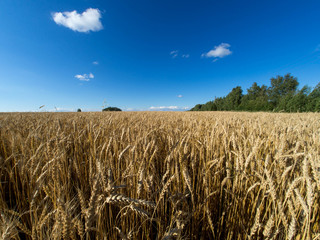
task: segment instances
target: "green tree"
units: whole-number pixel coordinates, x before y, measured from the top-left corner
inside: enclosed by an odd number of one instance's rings
[[[80,107],[78,110],[77,108],[77,112],[81,112],[81,111]]]
[[[210,101],[208,104],[208,111],[217,111],[217,107],[214,101]]]
[[[202,104],[199,104],[195,105],[192,109],[191,107],[190,111],[201,111]]]
[[[286,97],[286,95],[291,94],[291,95],[295,93],[299,84],[297,78],[294,77],[289,73],[284,76],[278,76],[274,78],[271,78],[271,85],[268,90],[269,98],[270,102],[273,106],[273,108],[277,108],[277,105],[280,103],[281,99]]]
[[[281,98],[276,108],[275,109],[276,111],[295,112],[303,112],[307,111],[308,95],[310,93],[310,89],[308,86],[304,86],[303,88],[295,93],[293,92],[289,93]]]
[[[214,101],[210,101],[205,104],[198,104],[190,111],[232,111],[236,110],[249,111],[278,111],[291,112],[320,111],[320,84],[319,82],[310,94],[310,87],[305,86],[300,90],[297,89],[299,83],[296,77],[291,76],[291,74],[285,74],[287,75],[271,78],[271,85],[269,88],[265,85],[259,86],[255,81],[247,91],[247,94],[243,95],[242,90],[240,86],[235,87],[227,96],[223,97],[215,98]]]
[[[308,97],[308,96],[310,93],[310,87],[306,86],[305,86],[295,94],[292,97],[288,102],[288,104],[287,111],[292,112],[303,112],[307,111]]]
[[[119,108],[115,107],[108,107],[106,108],[105,108],[101,111],[123,111]]]
[[[247,95],[251,98],[249,99],[253,99],[253,100],[257,98],[260,94],[261,89],[257,83],[255,81],[249,89],[247,89]]]
[[[216,110],[216,106],[214,102],[215,101],[210,101],[205,104],[201,105],[201,107],[200,111],[216,111],[217,109]]]
[[[226,102],[226,97],[218,97],[217,99],[216,97],[214,101],[217,111],[221,111],[226,110],[226,106],[225,108]]]
[[[320,81],[313,90],[308,96],[307,98],[307,102],[306,111],[319,112],[320,110]]]
[[[251,111],[269,111],[271,106],[269,102],[268,101],[267,86],[263,85],[260,87],[255,81],[247,91],[247,94],[242,97],[241,103],[239,107],[240,110]]]
[[[243,96],[242,93],[243,92],[241,87],[240,86],[236,86],[238,87],[233,88],[231,92],[226,96],[225,110],[238,110],[238,108],[241,102],[242,96]]]

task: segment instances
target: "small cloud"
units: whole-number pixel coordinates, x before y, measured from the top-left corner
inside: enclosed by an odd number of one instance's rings
[[[179,95],[176,97],[181,98],[183,97],[183,95]]]
[[[170,52],[170,55],[173,57],[171,58],[176,58],[178,55],[178,50],[174,50]]]
[[[100,63],[98,61],[94,61],[93,63],[92,61],[92,64],[97,65]]]
[[[136,108],[127,108],[123,109],[123,111],[148,111],[146,109]]]
[[[54,109],[47,110],[50,112],[73,112],[76,110],[74,109],[65,108],[59,107],[54,107]]]
[[[152,106],[151,105],[150,110],[163,110],[167,109],[174,110],[178,109],[178,106],[162,106],[156,107]]]
[[[232,50],[231,52],[230,49],[231,45],[227,43],[221,43],[220,45],[213,47],[215,48],[206,53],[204,53],[200,56],[210,58],[215,58],[214,61],[216,61],[219,59],[217,58],[222,58],[231,54],[232,54]]]
[[[87,74],[79,75],[81,74],[75,75],[75,79],[76,78],[81,81],[91,81],[89,80],[94,78],[94,75],[91,73]]]
[[[178,57],[179,55],[183,58],[188,58],[191,56],[188,54],[179,54],[179,51],[178,50],[174,50],[170,52],[171,57],[174,58]]]
[[[188,107],[184,107],[172,106],[161,106],[157,107],[153,106],[149,108],[149,110],[156,111],[180,111],[189,109]]]
[[[52,14],[53,20],[59,25],[61,25],[71,29],[74,31],[82,32],[97,31],[101,30],[103,27],[101,22],[100,19],[102,17],[100,12],[99,9],[88,8],[87,10],[82,13],[77,13],[77,11],[75,10],[71,12],[56,12]]]

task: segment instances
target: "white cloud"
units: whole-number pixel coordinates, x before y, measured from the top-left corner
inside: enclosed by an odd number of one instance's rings
[[[226,43],[221,43],[220,45],[213,47],[215,48],[209,51],[210,52],[204,53],[203,52],[202,57],[213,58],[222,58],[231,54],[233,53],[231,52],[229,48],[231,47],[230,44]]]
[[[54,108],[47,111],[52,112],[74,112],[75,110],[76,109],[66,108],[58,107],[54,107]]]
[[[100,19],[102,17],[100,12],[99,9],[88,8],[87,10],[82,13],[77,13],[77,11],[75,10],[71,12],[56,12],[52,14],[53,20],[59,25],[61,25],[71,29],[74,31],[82,32],[97,31],[101,30],[103,27],[101,22]]]
[[[76,112],[78,108],[80,108],[82,112],[101,112],[101,109],[97,108],[83,108],[80,106],[76,108],[69,108],[59,107],[55,107],[51,109],[48,110],[48,112]]]
[[[189,107],[185,107],[171,106],[161,106],[157,107],[153,106],[149,108],[149,110],[156,111],[180,111],[189,109]]]
[[[170,55],[173,57],[171,58],[176,58],[178,55],[178,50],[174,50],[170,52]]]
[[[173,110],[178,109],[178,106],[165,106],[155,107],[153,106],[149,108],[152,110],[158,110],[165,109],[169,109]]]
[[[188,58],[191,56],[188,54],[179,54],[179,51],[178,50],[174,50],[170,52],[170,54],[172,58],[177,58],[175,57],[181,56],[183,58]]]
[[[176,97],[181,98],[183,97],[183,95],[179,95]]]
[[[100,63],[97,61],[95,61],[91,64],[98,65]]]
[[[75,79],[76,78],[81,81],[91,81],[89,80],[94,78],[94,75],[91,73],[87,74],[80,75],[80,74],[75,75]]]
[[[148,111],[149,109],[135,108],[124,108],[123,111]]]

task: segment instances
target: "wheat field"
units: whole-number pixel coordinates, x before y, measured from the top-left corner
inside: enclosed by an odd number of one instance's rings
[[[0,113],[0,239],[197,239],[320,239],[320,113],[291,114],[216,112],[106,112],[98,113]]]

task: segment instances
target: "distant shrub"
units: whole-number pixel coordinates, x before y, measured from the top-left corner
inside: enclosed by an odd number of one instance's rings
[[[115,107],[108,107],[106,108],[105,108],[101,111],[123,111],[119,108]]]
[[[80,108],[76,110],[78,111],[76,112],[82,112]]]

